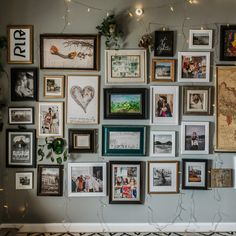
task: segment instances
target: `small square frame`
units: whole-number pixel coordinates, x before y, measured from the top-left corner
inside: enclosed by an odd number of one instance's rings
[[[48,76],[44,76],[44,97],[47,98],[64,98],[64,91],[65,89],[64,84],[64,80],[65,76],[61,75],[46,75]],[[58,92],[54,91],[56,90],[55,80],[59,81],[59,85],[60,91]],[[49,80],[54,81],[54,82],[55,83],[50,86],[48,83]]]
[[[33,189],[34,183],[34,172],[32,171],[17,171],[15,174],[15,186],[16,190],[29,190]],[[29,183],[25,183],[25,181],[29,181]]]

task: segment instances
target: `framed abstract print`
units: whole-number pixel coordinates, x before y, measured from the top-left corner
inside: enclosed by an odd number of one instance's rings
[[[233,169],[220,168],[218,169],[212,169],[210,170],[211,182],[211,188],[228,188],[233,187]]]
[[[205,50],[209,50],[212,49],[213,33],[213,31],[211,30],[190,30],[189,33],[189,49]]]
[[[44,76],[44,97],[47,98],[64,98],[64,76],[58,75],[46,75],[48,76]]]
[[[9,125],[27,125],[34,124],[34,107],[8,107],[8,121]]]
[[[16,172],[15,175],[15,184],[16,188],[14,189],[19,190],[29,190],[33,189],[33,179],[34,173],[31,171],[27,172],[29,171],[23,171],[19,172]]]

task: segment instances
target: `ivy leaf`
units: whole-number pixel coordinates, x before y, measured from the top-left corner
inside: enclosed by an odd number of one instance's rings
[[[52,144],[50,142],[47,146],[48,150],[51,149],[52,149]]]
[[[56,160],[58,164],[61,164],[62,162],[62,158],[60,157],[59,156]]]
[[[66,150],[63,155],[63,161],[66,162],[68,157],[67,152],[67,150]]]
[[[47,159],[51,157],[52,157],[52,151],[50,151],[47,155],[46,157]]]
[[[51,157],[51,161],[54,162],[55,161],[54,157]]]
[[[38,155],[44,157],[45,155],[42,149],[40,149],[42,148],[38,149]]]

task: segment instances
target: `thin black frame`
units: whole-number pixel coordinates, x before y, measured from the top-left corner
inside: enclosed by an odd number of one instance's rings
[[[30,125],[35,123],[35,115],[34,117],[35,112],[34,111],[34,107],[8,107],[8,124],[11,125]],[[17,109],[15,110],[20,109],[31,109],[32,117],[32,122],[26,123],[22,123],[18,122],[20,123],[14,122],[10,122],[10,109]]]

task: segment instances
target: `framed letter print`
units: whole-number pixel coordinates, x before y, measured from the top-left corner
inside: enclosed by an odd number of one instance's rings
[[[179,191],[179,162],[177,161],[149,161],[148,164],[148,190],[149,194],[153,194],[172,193],[178,193]]]
[[[182,137],[181,152],[183,154],[209,154],[209,122],[182,122],[182,130],[181,139]]]
[[[208,160],[202,159],[183,159],[182,162],[182,189],[203,190],[207,190],[208,178]]]
[[[23,125],[34,124],[34,107],[9,107],[8,110],[8,117],[9,125]]]
[[[99,76],[93,75],[69,75],[67,78],[67,124],[98,124],[99,100]]]
[[[44,97],[47,98],[64,98],[64,76],[58,75],[49,75],[44,77]]]
[[[105,84],[110,85],[119,84],[145,84],[146,82],[147,71],[146,67],[147,61],[146,50],[142,49],[130,50],[126,50],[122,49],[124,50],[106,50],[105,53],[106,70],[105,71]]]
[[[109,203],[112,204],[142,204],[144,197],[144,192],[143,185],[144,169],[143,162],[135,161],[109,161],[110,180],[110,184]]]
[[[179,87],[177,86],[151,86],[150,104],[151,108],[150,107],[151,113],[151,124],[162,125],[178,125],[179,117]]]
[[[70,69],[92,71],[99,71],[100,46],[100,37],[97,35],[81,35],[59,34],[41,34],[40,37],[40,59],[41,69]]]
[[[33,62],[33,25],[9,25],[8,27],[7,25],[8,43],[8,63],[11,64],[32,64]]]
[[[189,49],[207,50],[212,49],[212,39],[213,31],[211,30],[190,30],[189,35]]]
[[[107,180],[106,171],[106,163],[68,163],[68,196],[71,197],[89,197],[106,196],[106,178]]]
[[[28,172],[24,171],[20,171],[22,172],[16,172],[15,174],[15,178],[16,190],[29,190],[33,189],[33,173],[32,171]]]
[[[210,68],[210,52],[179,52],[178,55],[178,81],[181,82],[200,82],[198,83],[205,82],[209,82]]]

